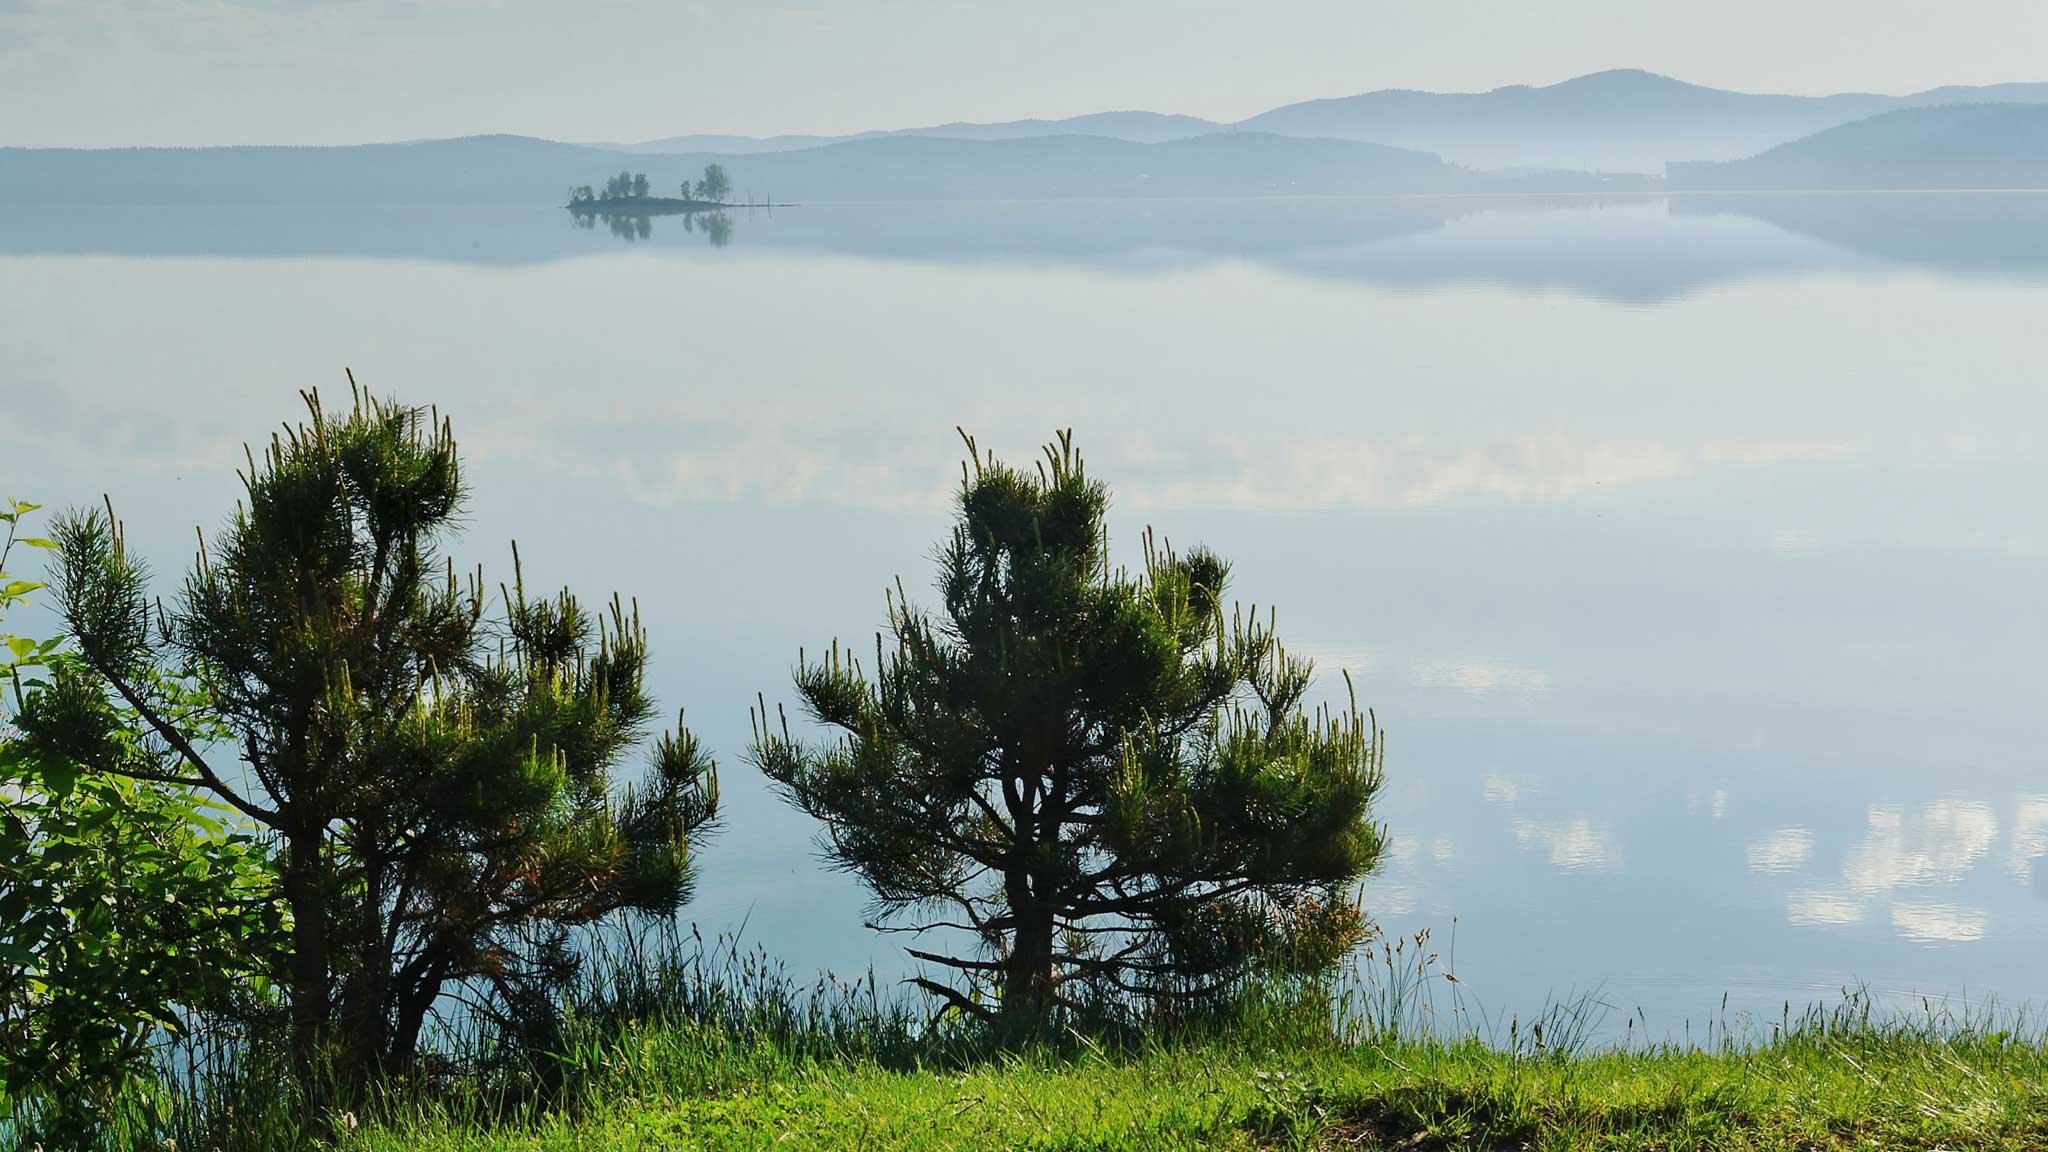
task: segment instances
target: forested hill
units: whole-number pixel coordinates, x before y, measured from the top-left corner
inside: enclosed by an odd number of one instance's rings
[[[1236,132],[1151,144],[1088,136],[1046,136],[995,142],[893,135],[780,153],[740,156],[717,153],[640,154],[512,136],[320,148],[252,147],[186,149],[0,150],[0,203],[563,203],[571,187],[626,168],[648,174],[654,194],[666,194],[716,161],[732,174],[734,199],[772,195],[778,201],[992,199],[1215,195],[1340,194],[1498,190],[1527,183],[1527,178],[1501,179],[1448,165],[1429,153],[1350,141],[1296,139]]]
[[[1747,159],[1723,163],[1673,163],[1668,170],[1673,189],[1702,190],[2048,188],[2048,104],[1969,104],[1895,111],[1841,126],[1779,146]]]
[[[724,162],[745,174],[742,184],[772,188],[777,197],[847,200],[1012,199],[1315,193],[1328,194],[1460,190],[1480,183],[1477,174],[1448,166],[1430,153],[1346,141],[1302,140],[1254,133],[1218,134],[1157,143],[1141,143],[1094,136],[1048,136],[999,141],[978,141],[916,136],[891,136],[753,157]],[[718,157],[700,154],[680,157],[695,166]]]
[[[1090,136],[1050,136],[996,141],[904,136],[878,137],[778,153],[741,156],[722,153],[629,154],[608,149],[511,136],[320,148],[250,147],[185,149],[0,150],[0,202],[436,203],[561,202],[569,186],[623,168],[646,172],[657,194],[699,174],[706,163],[720,162],[734,174],[736,197],[772,195],[781,200],[1012,199],[1284,193],[1340,193],[1456,190],[1478,182],[1474,174],[1448,167],[1431,154],[1347,141],[1298,140],[1248,133],[1149,144]]]
[[[916,128],[861,132],[843,136],[793,135],[754,137],[720,134],[690,134],[623,146],[635,152],[708,152],[749,155],[889,136],[922,136],[982,140],[1001,140],[1056,135],[1092,135],[1150,144],[1225,131],[1231,126],[1193,116],[1136,111],[1110,111],[1056,119],[1029,119],[995,122],[958,121]]]

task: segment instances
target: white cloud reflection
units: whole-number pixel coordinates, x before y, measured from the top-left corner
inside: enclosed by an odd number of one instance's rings
[[[1519,503],[1559,500],[1586,492],[1674,478],[1718,467],[1751,467],[1791,461],[1835,460],[1850,454],[1847,444],[1774,441],[1711,442],[1693,445],[1631,440],[1591,441],[1556,435],[1522,437],[1483,445],[1450,446],[1412,441],[1392,443],[1348,440],[1294,441],[1269,449],[1207,454],[1195,474],[1155,481],[1132,493],[1137,502],[1279,510],[1328,507],[1425,507],[1468,498],[1490,498]]]
[[[1886,908],[1895,933],[1919,943],[1955,943],[1983,939],[1990,919],[1986,911],[1916,894],[1922,890],[1948,888],[1958,884],[1991,850],[1998,840],[1998,820],[1989,804],[1944,798],[1911,813],[1897,806],[1873,805],[1867,811],[1865,836],[1842,856],[1840,885],[1801,889],[1787,896],[1787,921],[1796,926],[1842,926],[1863,922],[1874,908]],[[1790,827],[1752,841],[1747,849],[1751,871],[1782,872],[1801,868],[1811,853],[1811,835],[1804,829]]]
[[[1971,801],[1941,800],[1925,806],[1918,814],[1909,815],[1897,807],[1873,806],[1868,811],[1866,837],[1843,858],[1842,873],[1849,890],[1861,894],[1883,894],[1902,887],[1939,886],[1955,884],[1992,848],[1997,839],[1997,819],[1991,806]]]
[[[2048,854],[2048,796],[2023,797],[2017,804],[2006,865],[2007,870],[2023,883],[2031,883],[2034,877],[2035,862]]]
[[[1140,441],[1095,443],[1089,462],[1115,479],[1118,504],[1136,513],[1195,508],[1276,511],[1429,507],[1462,500],[1543,503],[1716,469],[1758,467],[1782,462],[1838,459],[1849,452],[1843,445],[1782,442],[1692,444],[1534,437],[1477,446],[1442,442],[1337,440],[1248,444],[1238,435],[1169,452]],[[632,426],[556,420],[529,421],[532,427],[475,418],[464,443],[475,455],[512,454],[561,474],[614,482],[640,502],[662,506],[755,500],[896,510],[944,506],[958,480],[956,462],[934,455],[931,437],[847,436],[844,431],[678,421],[673,415],[656,414]],[[1029,460],[1030,442],[991,436],[987,444],[1007,459]]]
[[[1813,836],[1809,829],[1794,826],[1773,831],[1750,841],[1746,849],[1748,868],[1752,873],[1786,873],[1796,871],[1804,867],[1810,858],[1813,850]]]
[[[1981,939],[1985,934],[1988,923],[1988,914],[1982,910],[1937,902],[1900,902],[1892,904],[1891,917],[1894,928],[1905,938],[1925,943],[1967,942]]]
[[[1866,916],[1864,901],[1836,890],[1820,889],[1809,889],[1791,893],[1787,898],[1787,919],[1793,926],[1842,926],[1861,922]]]
[[[1512,807],[1516,803],[1527,784],[1514,777],[1496,772],[1490,772],[1482,780],[1482,797],[1488,803]]]
[[[1446,688],[1477,696],[1486,695],[1497,691],[1530,693],[1544,691],[1550,687],[1552,675],[1542,670],[1513,664],[1478,661],[1474,662],[1440,662],[1415,666],[1411,674],[1411,681],[1416,687],[1437,689]]]
[[[1517,816],[1511,826],[1517,846],[1524,850],[1542,852],[1553,866],[1569,871],[1613,871],[1621,867],[1621,857],[1608,829],[1582,816],[1560,821],[1545,821]]]

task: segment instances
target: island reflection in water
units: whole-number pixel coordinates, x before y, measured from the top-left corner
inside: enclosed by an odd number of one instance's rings
[[[576,228],[592,231],[601,219],[611,235],[627,241],[647,241],[653,236],[653,216],[649,214],[608,212],[571,206],[571,219]],[[724,247],[732,241],[734,234],[734,223],[729,213],[721,210],[667,214],[680,217],[680,226],[685,233],[699,233],[712,247]]]

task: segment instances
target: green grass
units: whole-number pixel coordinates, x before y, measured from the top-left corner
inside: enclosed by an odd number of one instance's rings
[[[99,1152],[149,1148],[259,1152],[319,1148],[348,1152],[549,1152],[573,1149],[977,1150],[1328,1149],[2048,1149],[2048,1034],[2020,1013],[1926,1005],[1913,1014],[1880,1012],[1867,995],[1763,1024],[1717,1020],[1683,1044],[1646,1043],[1635,1020],[1593,1043],[1603,1008],[1590,997],[1552,1007],[1535,1019],[1496,1025],[1474,1016],[1423,934],[1377,946],[1337,985],[1255,981],[1201,1015],[1144,1013],[1019,1052],[955,1026],[930,1027],[920,1004],[891,1000],[872,981],[797,983],[768,958],[694,940],[595,954],[586,979],[564,1004],[569,1024],[540,1047],[517,1048],[483,1034],[446,1038],[431,1068],[307,1120],[273,1046],[193,1048],[182,1077],[169,1076],[132,1129],[109,1134]]]
[[[479,1125],[459,1109],[418,1106],[347,1134],[341,1147],[396,1152],[601,1149],[1095,1149],[1256,1148],[2039,1149],[2048,1146],[2048,1049],[1986,1033],[1950,1038],[1916,1030],[1871,1028],[1854,1032],[1812,1032],[1749,1050],[1676,1050],[1519,1057],[1476,1043],[1251,1050],[1221,1042],[1155,1047],[1122,1057],[1093,1052],[996,1057],[952,1067],[890,1069],[873,1058],[799,1059],[772,1045],[738,1046],[684,1029],[629,1036],[594,1058],[576,1106]]]

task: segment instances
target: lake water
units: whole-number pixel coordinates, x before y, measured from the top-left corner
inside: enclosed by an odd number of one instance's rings
[[[1469,996],[1500,1014],[1586,991],[1668,1035],[1729,1009],[1770,1017],[1860,983],[1889,995],[2040,1001],[2048,991],[2048,755],[2042,737],[2048,622],[2047,196],[1987,194],[1520,200],[1416,199],[810,207],[634,230],[576,229],[559,209],[18,208],[0,226],[0,491],[63,506],[111,495],[139,546],[170,574],[233,504],[242,444],[299,415],[298,388],[343,389],[342,373],[452,414],[475,491],[460,555],[503,572],[516,537],[533,582],[638,596],[655,648],[656,688],[720,754],[728,816],[688,916],[813,970],[904,972],[898,942],[865,932],[858,885],[814,862],[811,824],[775,801],[742,758],[753,694],[784,701],[798,647],[871,640],[892,578],[925,589],[960,463],[956,423],[1015,459],[1067,425],[1115,495],[1113,530],[1131,557],[1144,526],[1231,557],[1241,599],[1277,606],[1283,636],[1319,660],[1327,690],[1347,667],[1390,733],[1389,858],[1365,898],[1389,932],[1433,926]]]

